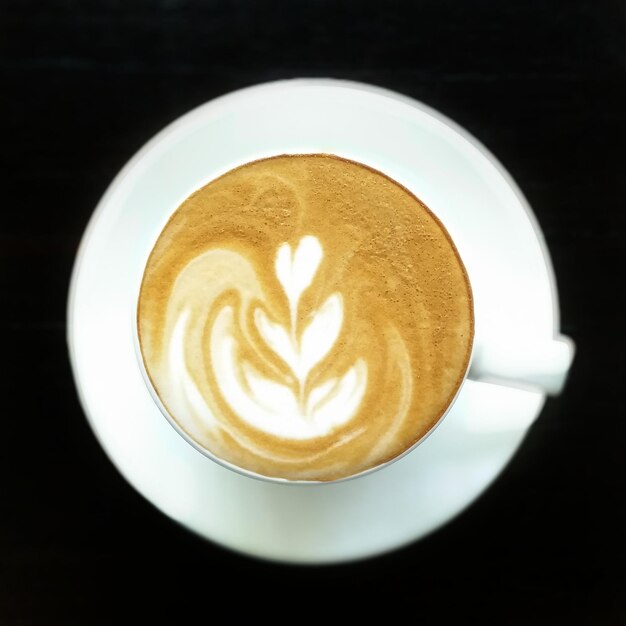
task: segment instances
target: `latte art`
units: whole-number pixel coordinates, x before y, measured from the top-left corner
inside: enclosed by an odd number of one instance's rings
[[[168,401],[174,414],[191,416],[190,429],[196,423],[208,428],[224,428],[235,438],[239,438],[236,429],[229,428],[225,416],[215,414],[211,408],[221,402],[241,420],[266,433],[284,438],[307,439],[327,435],[333,428],[346,423],[359,409],[367,383],[367,364],[359,357],[346,372],[337,377],[320,377],[315,374],[336,345],[343,324],[343,301],[339,293],[331,294],[318,310],[311,311],[301,332],[298,327],[298,312],[300,297],[313,280],[323,256],[322,248],[316,237],[308,236],[301,240],[293,255],[289,244],[283,244],[278,251],[275,264],[277,278],[284,290],[289,308],[286,326],[270,318],[270,308],[251,264],[239,254],[221,248],[206,252],[188,265],[178,277],[171,299],[172,311],[178,311],[170,336],[166,338],[169,354],[166,375],[178,388]],[[207,332],[208,352],[203,361],[201,371],[194,372],[194,363],[186,363],[185,346],[197,340],[202,341],[201,334]],[[213,380],[212,398],[205,400],[194,379]],[[212,281],[200,292],[196,287],[208,279]]]
[[[142,354],[151,382],[171,416],[192,439],[224,460],[258,473],[295,480],[329,480],[357,473],[395,457],[420,438],[435,423],[455,394],[467,364],[472,328],[470,292],[463,268],[444,230],[413,196],[385,177],[362,166],[326,155],[279,157],[253,163],[233,171],[195,193],[179,208],[160,236],[147,265],[139,301],[138,324]],[[328,189],[336,193],[362,196],[366,205],[357,212],[328,213]],[[362,194],[364,182],[374,185],[374,192]],[[414,236],[403,241],[398,225]],[[372,225],[383,228],[383,238]]]

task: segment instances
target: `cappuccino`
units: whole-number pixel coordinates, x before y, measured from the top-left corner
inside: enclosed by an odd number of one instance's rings
[[[329,154],[279,156],[249,163],[228,172],[189,196],[172,215],[149,256],[141,285],[137,313],[139,342],[145,369],[160,400],[178,426],[201,447],[227,462],[261,475],[296,480],[328,481],[351,476],[389,461],[406,451],[433,428],[454,398],[467,370],[473,338],[473,308],[469,280],[454,244],[441,223],[418,198],[390,178],[366,166]]]

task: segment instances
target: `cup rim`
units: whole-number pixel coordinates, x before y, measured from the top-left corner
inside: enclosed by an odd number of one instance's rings
[[[139,303],[145,270],[149,257],[156,242],[162,233],[161,229],[149,250],[134,290],[132,317],[132,333],[135,356],[144,382],[153,401],[167,421],[184,440],[205,457],[228,469],[247,477],[275,484],[285,484],[297,486],[309,485],[332,485],[363,477],[381,470],[398,461],[413,451],[429,437],[443,421],[454,405],[468,377],[475,350],[475,316],[473,292],[469,274],[456,245],[445,225],[432,209],[427,206],[418,196],[387,174],[365,163],[328,153],[327,155],[361,165],[385,177],[400,186],[420,203],[443,231],[462,267],[469,293],[469,300],[471,323],[471,339],[465,368],[454,393],[439,416],[419,438],[404,450],[392,458],[356,473],[330,480],[291,479],[263,474],[244,468],[222,458],[195,440],[178,422],[167,408],[158,393],[147,369],[139,336]],[[270,156],[244,162],[229,169],[226,173],[245,165],[274,158]],[[281,153],[274,156],[301,156],[319,154],[319,152],[300,152],[296,154]],[[169,214],[170,218],[178,207]]]

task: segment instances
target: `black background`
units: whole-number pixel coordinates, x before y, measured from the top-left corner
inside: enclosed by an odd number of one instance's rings
[[[0,625],[45,625],[145,623],[157,616],[185,624],[194,610],[213,621],[213,606],[238,590],[229,606],[233,620],[251,612],[270,620],[297,619],[285,598],[308,618],[319,612],[329,621],[338,618],[328,601],[339,598],[346,611],[385,609],[386,620],[405,612],[423,623],[626,625],[626,415],[622,391],[625,383],[623,241],[626,198],[626,2],[468,2],[447,0],[411,2],[202,2],[198,0],[45,2],[0,1],[0,249],[2,426],[0,436]],[[119,169],[146,140],[177,116],[218,95],[259,82],[297,76],[349,78],[391,88],[437,108],[467,128],[498,156],[516,179],[535,210],[551,251],[560,289],[563,331],[577,341],[578,353],[566,393],[548,404],[508,469],[470,509],[436,533],[406,549],[363,563],[323,568],[284,567],[239,556],[195,537],[155,510],[123,480],[98,446],[79,407],[70,372],[65,341],[65,309],[71,265],[84,227],[101,194]]]

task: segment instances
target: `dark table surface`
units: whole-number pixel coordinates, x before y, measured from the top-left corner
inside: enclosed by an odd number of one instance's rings
[[[383,608],[389,617],[407,609],[425,623],[626,625],[626,447],[624,307],[624,214],[626,210],[626,8],[625,2],[498,2],[446,0],[410,2],[210,2],[174,0],[124,2],[0,1],[0,162],[1,190],[0,269],[3,421],[0,460],[0,625],[46,625],[143,623],[160,616],[182,624],[197,609],[210,621],[212,605],[237,588],[233,620],[251,611],[267,618],[291,618],[283,599],[290,597],[311,617],[320,610],[330,620],[327,600],[343,596],[343,610]],[[512,463],[472,508],[434,534],[408,548],[370,561],[335,567],[293,568],[249,559],[200,540],[158,512],[126,483],[96,443],[78,403],[65,348],[65,310],[69,276],[79,239],[96,203],[115,173],[147,139],[180,114],[220,94],[263,81],[300,76],[349,78],[384,86],[424,101],[465,126],[504,163],[529,199],[545,232],[559,282],[563,331],[577,341],[578,353],[565,394],[549,401]]]

